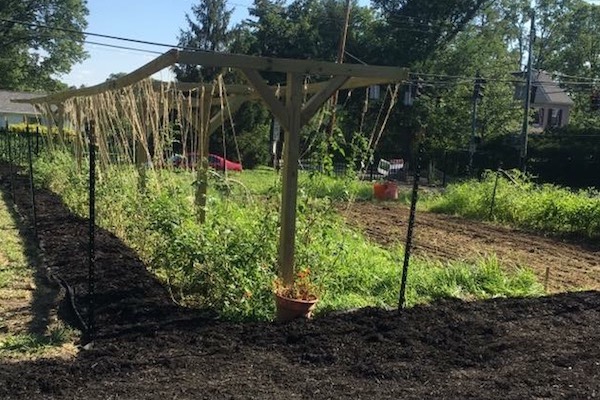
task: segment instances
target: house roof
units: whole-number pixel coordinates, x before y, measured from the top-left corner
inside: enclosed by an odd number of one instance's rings
[[[20,92],[0,90],[0,113],[20,114],[25,115],[39,115],[40,113],[33,105],[26,103],[16,103],[10,101],[13,99],[28,99],[38,97],[42,94],[38,93],[34,93]]]
[[[534,84],[538,84],[534,103],[549,104],[574,105],[574,103],[565,90],[559,87],[557,83],[553,81],[551,75],[543,71],[535,71],[533,75],[533,80]]]
[[[547,105],[556,105],[567,106],[569,107],[574,105],[573,101],[565,90],[558,85],[552,78],[550,74],[544,71],[534,70],[532,74],[532,84],[533,102],[532,106]],[[522,100],[524,92],[520,91],[517,97]],[[517,76],[524,77],[525,73],[523,72],[513,74]]]

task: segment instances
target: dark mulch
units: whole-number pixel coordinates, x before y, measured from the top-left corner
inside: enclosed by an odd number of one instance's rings
[[[146,270],[135,254],[111,234],[98,229],[97,320],[99,335],[91,350],[82,351],[75,360],[42,360],[11,363],[0,361],[0,399],[43,398],[145,399],[149,398],[230,399],[246,398],[267,399],[316,399],[447,398],[502,399],[591,398],[600,397],[600,292],[568,293],[534,299],[499,299],[469,303],[451,300],[399,312],[369,308],[346,314],[324,315],[310,322],[237,324],[219,321],[205,312],[183,309],[173,305],[167,292]],[[87,282],[87,222],[70,214],[56,196],[46,191],[38,191],[40,213],[39,228],[47,264],[75,289],[77,302],[85,313]],[[16,193],[18,208],[26,214],[29,208],[25,180],[21,180]]]

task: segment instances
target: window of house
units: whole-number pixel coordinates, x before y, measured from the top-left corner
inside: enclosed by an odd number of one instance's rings
[[[562,119],[562,110],[558,109],[558,110],[553,109],[549,109],[548,118],[548,126],[554,127],[558,127],[561,125]]]
[[[544,111],[543,107],[538,109],[534,109],[533,119],[532,120],[532,124],[535,126],[543,126],[544,122]]]

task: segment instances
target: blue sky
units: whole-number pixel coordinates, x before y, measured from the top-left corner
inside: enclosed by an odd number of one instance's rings
[[[88,7],[89,11],[87,31],[169,44],[176,44],[180,29],[186,27],[185,14],[191,12],[191,8],[198,0],[88,0]],[[155,58],[157,55],[127,50],[114,49],[85,43],[85,48],[90,57],[82,63],[73,66],[71,73],[58,77],[69,85],[78,86],[82,85],[90,86],[104,81],[111,73],[130,72]],[[248,7],[252,4],[252,0],[236,0],[230,3],[230,8],[235,8],[231,23],[236,23],[248,16]],[[169,50],[164,47],[157,47],[93,37],[87,37],[92,41],[162,52]],[[163,71],[162,78],[166,80],[170,78],[168,71]]]

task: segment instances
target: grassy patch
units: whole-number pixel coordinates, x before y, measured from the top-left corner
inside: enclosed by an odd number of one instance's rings
[[[0,356],[18,360],[25,356],[37,356],[60,355],[58,349],[64,344],[72,341],[74,333],[71,329],[58,322],[51,322],[43,334],[35,334],[28,331],[35,311],[32,307],[33,290],[37,290],[36,296],[53,296],[53,294],[36,285],[34,276],[37,260],[37,252],[34,246],[27,243],[20,235],[19,228],[9,207],[0,196],[0,233],[2,240],[0,240]]]
[[[72,342],[75,334],[73,330],[62,325],[58,325],[51,328],[47,335],[41,335],[28,333],[18,334],[10,334],[0,338],[0,354],[12,355],[19,354],[42,354],[47,350],[52,350],[53,347],[59,347],[67,343]]]
[[[14,282],[16,282],[30,275],[31,271],[28,261],[28,250],[31,257],[31,249],[27,249],[24,242],[19,235],[18,227],[15,223],[11,214],[4,201],[0,199],[0,236],[3,238],[0,241],[0,289],[7,288]]]
[[[585,190],[575,191],[549,184],[537,185],[526,177],[514,172],[517,177],[516,184],[504,178],[499,178],[493,210],[491,206],[496,178],[495,173],[490,172],[480,181],[473,180],[450,185],[444,194],[430,198],[425,202],[430,211],[459,215],[480,220],[492,220],[531,230],[561,235],[573,235],[595,239],[600,238],[600,193],[594,190]]]

